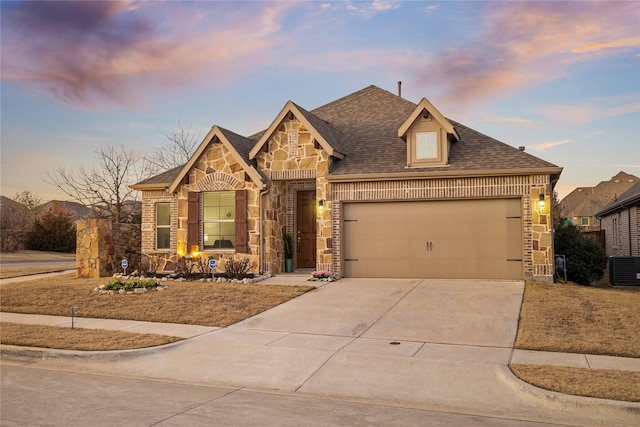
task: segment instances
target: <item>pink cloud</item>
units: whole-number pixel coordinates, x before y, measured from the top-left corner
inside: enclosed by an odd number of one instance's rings
[[[547,149],[561,145],[564,145],[572,142],[572,140],[570,139],[562,139],[564,140],[552,141],[538,144],[530,145],[526,148],[528,148],[535,151],[543,151]]]
[[[640,21],[640,4],[632,2],[483,2],[483,16],[478,16],[478,34],[473,41],[443,51],[439,54],[416,59],[413,66],[413,80],[420,86],[438,89],[444,93],[443,97],[456,99],[460,104],[532,86],[561,76],[569,66],[579,61],[589,60],[595,55],[617,53],[638,46],[637,26]]]
[[[244,65],[269,58],[259,53],[270,49],[277,41],[272,37],[280,28],[278,21],[281,13],[291,5],[281,3],[246,9],[226,21],[205,22],[201,12],[170,3],[162,8],[154,8],[155,3],[106,2],[23,2],[3,9],[3,52],[2,79],[41,87],[66,103],[86,107],[111,103],[131,106],[140,103],[141,88],[150,85],[164,88],[185,85],[205,76],[210,81],[226,81],[240,76]],[[216,3],[214,7],[225,8],[228,4]],[[192,29],[200,24],[197,32]]]

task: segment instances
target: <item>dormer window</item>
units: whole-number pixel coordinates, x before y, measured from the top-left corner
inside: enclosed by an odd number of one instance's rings
[[[416,132],[416,159],[420,160],[423,159],[433,159],[438,157],[437,150],[438,150],[437,139],[437,132]]]
[[[453,125],[424,97],[398,129],[398,137],[403,139],[407,144],[407,167],[440,167],[448,165],[450,144],[460,139]]]

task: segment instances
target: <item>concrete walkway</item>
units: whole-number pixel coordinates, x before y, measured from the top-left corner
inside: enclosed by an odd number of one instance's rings
[[[33,362],[40,366],[112,375],[162,379],[211,386],[230,386],[253,390],[267,390],[358,401],[382,402],[407,408],[432,409],[487,416],[516,415],[524,420],[539,421],[551,420],[572,425],[640,425],[640,404],[568,396],[535,388],[515,378],[508,367],[508,363],[553,364],[598,368],[613,366],[617,369],[640,370],[636,359],[559,354],[513,350],[520,304],[524,287],[522,282],[502,281],[408,280],[344,280],[326,285],[270,310],[226,328],[208,331],[183,329],[185,335],[192,333],[193,338],[152,351],[138,350],[123,352],[85,352],[79,362],[79,353],[56,350],[31,349]],[[86,318],[86,323],[99,327],[115,321]],[[148,331],[155,325],[160,333],[167,333],[166,325],[150,324]],[[16,349],[3,346],[3,355],[15,354]],[[135,328],[133,321],[120,327]],[[2,313],[1,319],[6,322],[8,313]]]

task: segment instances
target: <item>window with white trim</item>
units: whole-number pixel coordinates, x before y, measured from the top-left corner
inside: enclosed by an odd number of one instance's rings
[[[170,249],[170,235],[171,203],[156,203],[156,249]]]
[[[589,224],[589,217],[581,217],[581,226],[588,226]]]
[[[416,159],[432,159],[437,158],[437,132],[416,132]]]
[[[233,250],[235,247],[236,230],[235,221],[236,217],[235,208],[235,192],[231,191],[223,192],[206,192],[202,194],[202,226],[203,248],[206,250],[222,250],[226,249]]]

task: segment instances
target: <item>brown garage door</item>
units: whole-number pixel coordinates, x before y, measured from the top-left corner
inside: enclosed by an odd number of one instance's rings
[[[522,256],[523,252],[522,237],[521,199],[483,199],[446,201],[349,203],[344,205],[343,225],[344,277],[429,278],[476,278],[523,279]]]

